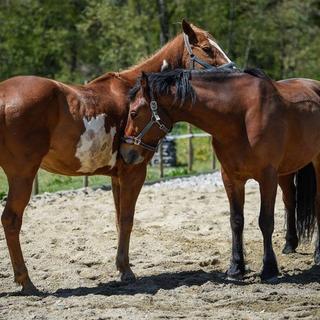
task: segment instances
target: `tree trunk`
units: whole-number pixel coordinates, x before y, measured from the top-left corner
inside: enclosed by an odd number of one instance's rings
[[[169,41],[169,21],[168,17],[167,8],[165,0],[157,0],[158,12],[159,16],[160,28],[160,45],[162,46]]]

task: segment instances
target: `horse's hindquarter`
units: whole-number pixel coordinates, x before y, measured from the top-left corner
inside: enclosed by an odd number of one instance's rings
[[[285,152],[279,168],[279,174],[283,175],[294,172],[307,164],[319,153],[320,149],[320,82],[313,80],[296,78],[298,79],[289,79],[276,82],[275,86],[285,101],[287,106],[286,111],[286,123],[287,131],[286,135]]]
[[[57,86],[50,80],[38,77],[28,76],[20,76],[3,81],[0,85],[0,165],[7,171],[15,171],[19,165],[26,167],[38,164],[41,159],[49,150],[50,136],[50,129],[54,126],[57,119],[57,109],[55,105],[56,93]]]
[[[298,103],[292,103],[288,105],[287,116],[287,125],[286,148],[285,153],[280,165],[279,170],[279,174],[286,174],[294,172],[303,167],[313,160],[320,152],[320,104],[308,101],[304,102]]]

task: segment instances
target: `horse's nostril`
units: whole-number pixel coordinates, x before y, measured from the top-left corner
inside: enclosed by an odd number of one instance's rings
[[[132,164],[136,162],[134,161],[136,161],[138,157],[138,153],[136,151],[133,150],[129,151],[129,152],[127,156],[127,162],[128,164]]]

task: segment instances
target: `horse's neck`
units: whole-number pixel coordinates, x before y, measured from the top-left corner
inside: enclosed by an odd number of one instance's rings
[[[220,130],[220,127],[224,127],[230,119],[229,118],[230,113],[232,113],[232,105],[220,98],[224,96],[216,93],[224,89],[222,85],[217,88],[213,88],[207,91],[207,97],[202,97],[197,93],[201,90],[193,85],[196,93],[196,99],[194,104],[192,104],[189,98],[182,106],[178,106],[179,102],[172,104],[175,105],[168,110],[169,115],[174,123],[182,121],[187,122],[197,127],[210,134],[213,134],[216,130]],[[166,105],[170,106],[174,100],[174,96],[170,96],[171,102],[166,101],[161,105]],[[229,90],[226,94],[228,95]]]
[[[137,79],[141,74],[142,71],[147,72],[160,72],[165,59],[165,61],[169,64],[171,68],[183,67],[182,62],[183,53],[184,49],[184,41],[181,33],[173,39],[157,52],[149,58],[141,63],[126,70],[119,73],[110,72],[103,75],[91,81],[91,84],[102,83],[107,83],[115,77],[122,81],[124,85],[130,87],[134,85]]]
[[[131,68],[120,73],[119,75],[131,83],[134,84],[136,80],[141,74],[142,71],[147,72],[157,72],[161,71],[161,67],[165,62],[169,64],[171,68],[175,68],[182,67],[182,59],[184,47],[183,36],[180,34],[168,43],[161,49],[151,57],[139,64]]]

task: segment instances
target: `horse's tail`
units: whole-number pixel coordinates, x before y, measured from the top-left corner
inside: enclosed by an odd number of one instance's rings
[[[314,229],[315,225],[315,206],[316,186],[316,182],[315,171],[312,163],[310,163],[295,173],[296,193],[296,223],[297,233],[299,241],[306,239],[310,240],[313,234]]]

